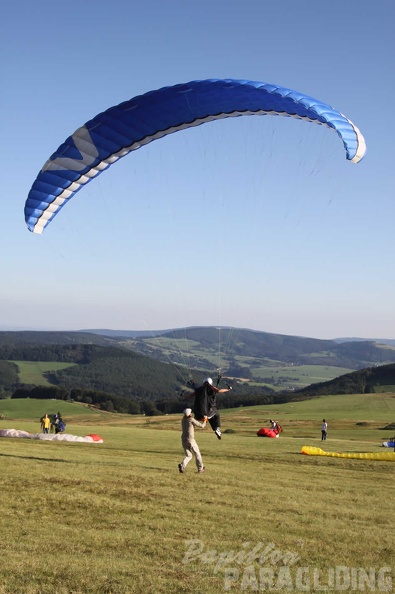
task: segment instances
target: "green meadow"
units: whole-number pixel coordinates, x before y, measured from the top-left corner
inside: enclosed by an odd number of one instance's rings
[[[351,372],[351,369],[339,367],[320,365],[301,365],[297,366],[285,365],[275,365],[273,366],[264,366],[254,369],[254,375],[257,379],[272,378],[271,386],[280,390],[287,386],[287,384],[291,385],[296,389],[304,387],[313,383],[326,382],[340,376]]]
[[[222,415],[223,439],[219,442],[209,427],[195,432],[207,472],[199,476],[193,461],[181,475],[176,467],[183,457],[180,438],[180,415],[147,417],[95,412],[81,405],[56,401],[0,400],[0,411],[6,418],[0,421],[0,427],[38,431],[38,418],[45,412],[61,411],[67,423],[67,432],[77,435],[101,434],[104,444],[71,443],[0,438],[0,501],[1,537],[0,594],[58,594],[201,593],[269,591],[282,592],[392,592],[395,581],[394,553],[395,539],[394,462],[388,462],[302,456],[302,445],[314,445],[330,451],[381,452],[381,443],[395,434],[382,428],[395,421],[395,395],[379,394],[326,397],[281,405],[225,410]],[[285,428],[279,439],[258,438],[255,431],[268,424],[268,418],[276,418]],[[322,446],[320,428],[323,416],[328,420],[328,441]]]
[[[44,373],[48,372],[62,370],[74,365],[74,363],[50,362],[46,362],[40,361],[36,362],[32,361],[10,361],[18,366],[19,382],[27,384],[33,384],[45,386],[53,385],[46,380]]]

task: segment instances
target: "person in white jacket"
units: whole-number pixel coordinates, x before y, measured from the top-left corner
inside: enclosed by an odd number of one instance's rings
[[[179,472],[184,473],[186,467],[191,460],[193,456],[195,456],[196,464],[199,474],[205,471],[200,451],[194,435],[194,428],[197,427],[204,429],[206,425],[205,421],[201,422],[197,421],[192,415],[192,411],[190,408],[186,408],[183,412],[183,417],[181,422],[182,432],[181,440],[185,453],[185,457],[182,462],[178,464]]]
[[[327,431],[328,427],[327,423],[325,419],[323,419],[321,431],[322,437],[321,435],[321,440],[324,441],[326,440],[327,436]]]

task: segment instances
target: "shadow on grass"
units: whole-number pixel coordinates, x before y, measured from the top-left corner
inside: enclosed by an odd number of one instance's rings
[[[51,458],[46,458],[34,456],[26,456],[10,454],[0,453],[0,457],[8,457],[21,459],[36,460],[50,462],[58,462],[71,463],[75,463],[75,461],[61,459]]]
[[[114,466],[121,467],[129,467],[130,465],[128,461],[124,463],[117,463],[106,461],[101,461],[93,462],[90,460],[74,460],[53,458],[49,458],[34,456],[25,456],[12,454],[0,453],[0,457],[7,457],[25,460],[34,460],[55,463],[57,462],[62,463],[78,465],[83,465],[108,466],[113,468]]]

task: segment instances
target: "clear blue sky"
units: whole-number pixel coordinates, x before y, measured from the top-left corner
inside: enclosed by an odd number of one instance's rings
[[[3,7],[1,27],[1,234],[0,329],[160,329],[199,325],[222,325],[321,338],[348,336],[395,338],[395,179],[393,159],[394,119],[391,115],[395,93],[395,5],[393,0],[315,2],[311,0],[272,2],[261,0],[150,0],[76,1],[16,0]],[[76,195],[40,237],[27,232],[23,210],[28,191],[42,165],[67,136],[100,111],[151,89],[204,78],[233,78],[266,81],[301,91],[334,106],[358,126],[367,140],[367,156],[357,165],[347,162],[340,138],[326,128],[285,118],[247,117],[209,124],[161,139],[119,161]]]

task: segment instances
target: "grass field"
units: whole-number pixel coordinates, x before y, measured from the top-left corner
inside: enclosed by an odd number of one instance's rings
[[[46,413],[51,414],[60,412],[64,418],[87,417],[88,421],[92,420],[96,422],[96,417],[108,419],[108,414],[97,411],[81,404],[74,403],[57,400],[41,400],[28,398],[26,399],[8,399],[0,400],[0,414],[5,415],[6,419],[15,420],[24,420],[30,423],[34,420],[38,423],[40,418]],[[30,427],[29,431],[33,431]]]
[[[74,363],[48,362],[38,361],[40,362],[22,361],[10,361],[17,365],[19,370],[19,380],[21,383],[32,384],[47,386],[51,385],[47,380],[43,374],[49,371],[58,371],[74,365]]]
[[[301,445],[320,445],[320,420],[325,416],[330,427],[325,449],[336,451],[380,451],[381,441],[393,435],[381,428],[395,420],[395,396],[380,393],[375,395],[329,397],[273,407],[241,408],[223,412],[224,438],[219,442],[209,428],[196,433],[207,471],[199,476],[192,461],[183,475],[178,474],[177,465],[182,459],[179,416],[147,417],[95,413],[76,404],[61,403],[69,432],[79,435],[95,432],[103,436],[104,444],[57,443],[5,438],[0,439],[1,594],[63,594],[202,593],[267,591],[286,592],[392,592],[395,581],[394,553],[395,539],[395,463],[301,456]],[[0,408],[8,418],[0,422],[0,427],[37,431],[37,417],[41,414],[43,401],[30,401],[28,409],[22,401],[2,401]],[[284,427],[284,434],[275,440],[256,437],[256,431],[274,416]]]
[[[254,368],[254,377],[258,379],[263,378],[272,378],[271,386],[279,390],[291,387],[295,389],[299,389],[311,384],[328,381],[352,371],[351,369],[319,365],[277,366],[267,366]]]

